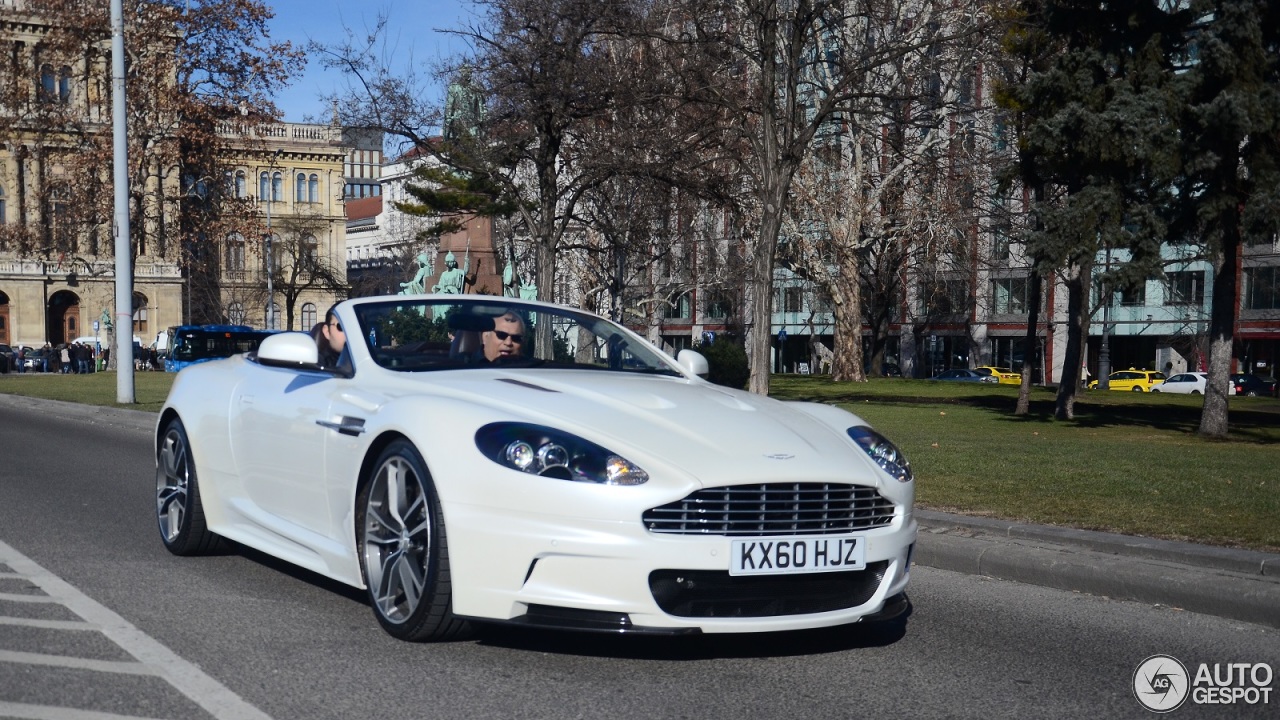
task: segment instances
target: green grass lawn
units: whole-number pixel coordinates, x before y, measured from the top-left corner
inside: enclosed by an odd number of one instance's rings
[[[1280,552],[1280,400],[1231,397],[1231,437],[1223,442],[1197,437],[1201,397],[1093,391],[1083,395],[1076,407],[1077,419],[1067,422],[1052,420],[1054,391],[1047,388],[1034,388],[1030,415],[1014,417],[1017,387],[891,379],[858,384],[834,384],[822,376],[774,376],[772,387],[774,397],[832,402],[861,416],[897,443],[912,461],[918,484],[917,500],[920,507],[1016,520],[1242,547]],[[154,372],[134,374],[136,405],[117,405],[116,374],[0,376],[0,392],[157,412],[174,375]]]

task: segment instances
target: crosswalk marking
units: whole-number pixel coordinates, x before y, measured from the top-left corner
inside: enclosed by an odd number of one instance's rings
[[[53,628],[80,631],[88,629],[85,624],[100,632],[134,658],[137,662],[108,661],[0,650],[0,662],[84,669],[108,673],[151,675],[161,678],[218,720],[271,720],[268,716],[208,675],[132,625],[119,615],[85,595],[68,583],[49,572],[0,540],[0,564],[9,568],[0,577],[24,579],[39,588],[45,595],[0,593],[2,601],[56,603],[68,609],[84,621]],[[146,720],[133,717],[48,706],[0,702],[0,716],[39,720]],[[5,618],[7,624],[41,626],[28,619]],[[60,621],[34,621],[43,623]]]

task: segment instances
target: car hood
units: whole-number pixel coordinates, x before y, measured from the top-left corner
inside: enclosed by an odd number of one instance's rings
[[[700,478],[732,476],[737,481],[761,482],[784,479],[841,480],[852,469],[870,465],[840,428],[831,427],[792,404],[685,378],[593,371],[540,371],[536,372],[473,370],[455,374],[437,386],[438,392],[491,408],[495,419],[521,421],[552,426],[588,438],[643,465],[655,461],[675,466]],[[849,415],[850,425],[860,421]]]

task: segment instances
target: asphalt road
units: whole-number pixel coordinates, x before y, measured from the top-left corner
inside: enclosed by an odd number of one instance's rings
[[[380,630],[360,593],[245,551],[204,558],[175,558],[162,549],[154,525],[150,416],[0,396],[0,717],[111,720],[115,718],[634,718],[653,719],[918,717],[922,718],[1155,717],[1138,703],[1131,688],[1137,666],[1152,655],[1171,654],[1194,673],[1198,664],[1263,663],[1280,673],[1280,632],[1262,626],[1171,609],[916,566],[909,591],[914,609],[904,626],[860,627],[781,635],[652,639],[585,636],[489,628],[470,641],[417,646],[392,640]],[[1265,704],[1197,705],[1189,701],[1168,717],[1276,717],[1280,697]]]

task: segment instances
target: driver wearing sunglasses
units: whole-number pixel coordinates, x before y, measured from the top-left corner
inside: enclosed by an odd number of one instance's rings
[[[512,311],[494,319],[494,329],[482,333],[482,348],[484,356],[489,362],[493,362],[521,356],[524,339],[525,327],[523,320]]]

